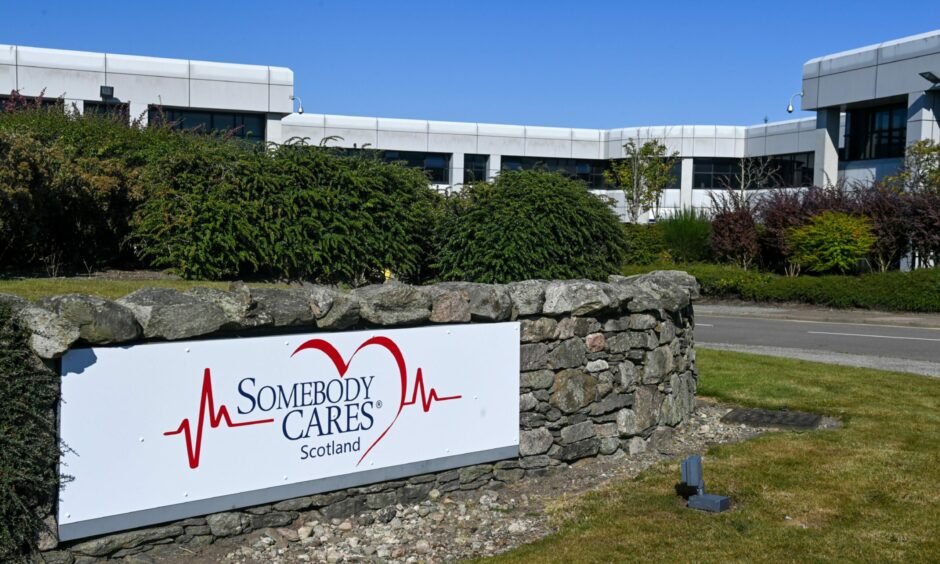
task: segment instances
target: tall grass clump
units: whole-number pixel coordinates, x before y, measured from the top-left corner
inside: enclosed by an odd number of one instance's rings
[[[682,208],[670,216],[657,222],[665,248],[673,260],[683,263],[705,261],[710,258],[709,238],[711,234],[711,220],[707,212],[694,208]]]

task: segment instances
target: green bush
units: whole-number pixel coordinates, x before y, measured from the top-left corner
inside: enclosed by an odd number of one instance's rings
[[[438,264],[442,278],[494,283],[531,278],[581,278],[604,279],[620,267],[627,247],[625,232],[611,208],[606,202],[588,192],[584,184],[555,173],[539,171],[503,171],[494,183],[466,187],[449,201],[439,231],[440,242]]]
[[[111,262],[126,253],[122,245],[133,203],[136,173],[118,159],[90,157],[78,155],[62,142],[44,143],[29,133],[17,133],[0,130],[0,238],[0,261],[5,264],[27,266],[42,263],[53,273],[63,267],[85,267]]]
[[[701,286],[702,295],[707,298],[738,299],[761,302],[796,302],[838,308],[854,308],[920,312],[940,312],[940,268],[915,270],[911,272],[892,271],[864,274],[859,276],[835,275],[790,277],[741,269],[730,265],[696,264],[683,265],[658,264],[646,266],[630,266],[623,269],[623,274],[630,275],[661,269],[684,269],[697,278]]]
[[[627,264],[644,265],[651,264],[663,260],[667,257],[662,230],[659,224],[626,223],[622,225],[626,233],[627,243],[624,260]]]
[[[268,150],[220,142],[194,145],[191,151],[171,154],[152,167],[146,201],[138,209],[133,222],[133,238],[142,256],[155,266],[172,269],[187,278],[211,279],[259,276],[357,284],[380,280],[386,267],[403,280],[419,280],[427,271],[438,197],[429,187],[423,172],[368,156],[352,157],[298,142]]]
[[[185,152],[188,145],[210,141],[162,128],[132,127],[113,119],[64,113],[60,108],[34,109],[0,113],[0,267],[31,270],[43,265],[51,275],[61,271],[82,271],[103,266],[134,266],[134,255],[127,243],[130,218],[142,195],[144,169],[162,155]]]
[[[381,160],[375,152],[359,157],[343,156],[332,151],[299,143],[291,143],[279,147],[273,154],[273,168],[285,181],[273,194],[272,205],[281,213],[262,219],[271,240],[280,238],[279,245],[272,253],[275,274],[286,277],[359,284],[382,279],[386,267],[398,278],[407,281],[417,282],[429,277],[434,229],[441,207],[441,196],[428,186],[428,179],[424,171]]]
[[[806,225],[790,230],[788,237],[788,244],[792,251],[791,261],[813,272],[822,272],[835,271],[843,273],[854,269],[860,261],[864,260],[875,242],[868,219],[839,212],[826,211],[810,218]]]
[[[658,222],[664,246],[673,260],[683,263],[705,261],[710,257],[709,239],[711,231],[711,221],[707,213],[691,208],[682,208],[674,214]]]
[[[55,411],[58,401],[58,378],[54,373],[44,367],[29,353],[26,332],[12,320],[10,309],[0,303],[0,417],[0,552],[0,561],[26,560],[26,556],[35,545],[38,534],[44,526],[41,520],[43,513],[51,513],[57,497],[59,482],[55,463],[60,455],[55,416]]]

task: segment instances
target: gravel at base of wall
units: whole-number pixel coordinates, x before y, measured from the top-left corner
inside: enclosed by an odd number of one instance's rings
[[[31,347],[41,359],[55,359],[74,345],[103,345],[288,331],[334,331],[384,327],[520,320],[520,441],[518,458],[294,499],[58,545],[50,534],[39,538],[44,560],[51,562],[82,562],[141,554],[161,543],[198,548],[220,538],[326,518],[343,518],[400,504],[412,504],[425,500],[433,489],[440,493],[483,488],[540,476],[580,459],[617,453],[638,454],[671,440],[672,429],[692,413],[697,382],[693,333],[692,301],[699,296],[697,282],[684,272],[660,271],[633,277],[612,276],[607,283],[580,280],[560,281],[529,281],[503,285],[448,283],[422,287],[391,283],[343,291],[333,287],[305,286],[288,289],[253,289],[234,283],[228,292],[200,287],[186,292],[154,288],[142,289],[114,302],[81,295],[56,296],[35,304],[10,296],[0,295],[32,332]]]

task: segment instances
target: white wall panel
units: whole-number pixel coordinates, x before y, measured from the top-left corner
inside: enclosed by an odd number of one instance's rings
[[[190,61],[190,77],[196,79],[235,82],[247,82],[261,84],[268,84],[269,70],[267,66],[261,66],[201,61]]]
[[[400,119],[386,118],[377,118],[377,129],[380,131],[417,133],[426,134],[428,131],[428,122],[423,120]]]
[[[282,143],[294,137],[303,138],[308,138],[308,143],[312,145],[318,145],[325,136],[325,129],[321,127],[293,125],[281,120],[281,136],[279,140],[269,136],[269,140],[275,142]]]
[[[371,144],[371,148],[380,148],[378,145],[376,130],[340,128],[328,127],[324,131],[324,137],[338,137],[342,138],[341,140],[331,141],[327,144],[331,146],[352,147],[355,143],[359,148],[366,144]]]
[[[269,83],[273,85],[284,85],[293,86],[294,82],[294,74],[292,70],[288,68],[272,66],[268,67],[269,71]]]
[[[526,138],[525,143],[525,156],[557,157],[566,158],[570,157],[571,153],[571,140],[557,140],[537,138]]]
[[[106,84],[104,72],[94,72],[74,70],[66,70],[20,66],[18,72],[18,88],[21,94],[28,96],[37,96],[45,89],[45,97],[54,98],[61,96],[69,98],[95,100],[100,98],[100,86]]]
[[[377,132],[377,139],[376,148],[406,151],[428,151],[428,136],[426,132],[418,133],[413,132],[391,131],[380,128]]]
[[[147,104],[159,104],[165,106],[189,106],[189,81],[185,79],[109,73],[107,79],[108,84],[114,87],[114,96],[124,102],[132,101]],[[89,100],[95,100],[100,97],[96,94]]]
[[[349,116],[325,115],[325,126],[329,128],[358,129],[368,129],[374,131],[377,129],[377,118]]]
[[[509,137],[485,135],[481,134],[478,139],[478,152],[484,154],[516,155],[520,156],[525,155],[526,146],[524,137]]]
[[[798,137],[799,134],[794,132],[780,135],[768,135],[766,143],[766,154],[782,154],[798,152],[799,148]]]
[[[16,67],[12,65],[0,64],[0,95],[6,95],[17,88],[16,81]]]
[[[571,146],[571,158],[596,159],[603,159],[605,157],[601,141],[572,141]]]
[[[185,79],[189,78],[189,61],[185,60],[138,56],[106,54],[106,68],[108,73],[115,73],[131,75],[143,75],[153,77],[163,77]]]
[[[281,85],[273,84],[268,86],[269,98],[269,106],[268,111],[278,113],[289,113],[293,112],[294,104],[291,98],[294,92],[294,87],[291,85]]]
[[[716,141],[714,137],[695,137],[693,140],[693,146],[692,155],[700,157],[712,157],[716,156]]]
[[[203,80],[191,79],[190,84],[190,105],[195,108],[227,108],[246,111],[263,112],[268,112],[268,84],[238,83],[230,82],[222,83],[212,80]]]
[[[716,157],[736,157],[735,142],[735,138],[716,138],[714,141],[714,149]]]
[[[525,126],[493,124],[485,124],[481,123],[477,125],[478,129],[478,134],[482,136],[486,136],[490,137],[497,136],[521,139],[525,137]]]
[[[101,53],[27,47],[19,46],[17,50],[17,64],[21,66],[38,67],[52,69],[84,71],[105,73],[105,55]]]
[[[0,44],[0,65],[16,65],[16,56],[17,50],[16,46],[10,45],[6,45]]]
[[[433,121],[427,121],[428,132],[434,134],[450,134],[468,136],[477,136],[477,123],[461,122]]]
[[[432,152],[471,153],[477,153],[477,135],[471,135],[452,134],[442,133],[429,133],[427,137],[428,150]]]

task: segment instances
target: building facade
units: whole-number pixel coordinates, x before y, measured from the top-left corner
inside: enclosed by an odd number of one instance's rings
[[[293,71],[285,68],[6,46],[0,46],[0,92],[63,100],[66,111],[93,112],[122,112],[144,124],[163,121],[204,131],[231,131],[248,139],[282,143],[294,138],[355,150],[379,150],[384,159],[400,161],[426,170],[433,185],[453,189],[473,180],[493,179],[501,170],[547,168],[584,180],[591,191],[612,197],[621,216],[625,217],[622,192],[605,184],[604,173],[611,160],[623,158],[626,140],[658,139],[679,155],[672,185],[665,190],[658,213],[667,214],[684,207],[708,207],[710,192],[731,184],[742,158],[771,158],[780,185],[794,187],[881,178],[898,170],[906,146],[921,139],[940,141],[940,30],[809,60],[803,67],[802,109],[816,111],[816,117],[748,126],[706,125],[649,126],[614,129],[587,129],[345,116],[294,112]]]

